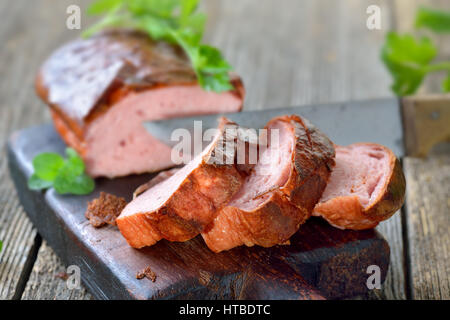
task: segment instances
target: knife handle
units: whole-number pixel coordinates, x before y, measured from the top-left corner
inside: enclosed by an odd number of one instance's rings
[[[450,94],[440,94],[438,95],[412,96],[402,98],[401,102],[403,121],[404,139],[405,143],[406,155],[410,156],[423,157],[427,155],[436,144],[443,142],[450,141]]]

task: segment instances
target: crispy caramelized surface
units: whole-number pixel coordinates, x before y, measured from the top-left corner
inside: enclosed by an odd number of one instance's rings
[[[138,90],[158,84],[187,83],[195,83],[195,75],[182,51],[163,42],[153,42],[145,34],[129,31],[117,31],[104,32],[87,39],[75,40],[56,50],[43,66],[37,81],[38,92],[49,104],[57,106],[64,113],[74,120],[82,122],[101,101],[112,97],[106,97],[106,93],[124,86],[132,90]]]
[[[63,46],[54,52],[44,64],[36,80],[36,88],[39,95],[50,105],[58,108],[59,112],[81,124],[88,116],[93,117],[98,115],[91,112],[101,113],[131,92],[135,92],[154,87],[176,85],[196,85],[196,77],[187,58],[181,49],[162,41],[154,42],[145,34],[136,31],[116,30],[109,30],[93,36],[87,39],[78,39]],[[239,79],[234,76],[233,83],[236,87],[236,95],[243,96],[243,89]]]
[[[332,167],[334,163],[334,149],[331,141],[311,124],[296,116],[286,116],[273,119],[267,126],[269,133],[273,130],[278,130],[279,144],[269,141],[269,146],[261,155],[258,163],[228,205],[219,212],[207,231],[201,234],[210,249],[216,252],[227,250],[240,245],[258,245],[266,247],[285,243],[311,215],[312,209],[319,199],[326,185]]]
[[[235,124],[223,118],[219,131],[214,140],[203,152],[182,168],[177,171],[167,179],[155,185],[137,197],[125,207],[117,221],[120,230],[131,246],[138,248],[151,245],[164,238],[171,241],[185,241],[194,237],[206,227],[215,216],[217,210],[229,201],[232,196],[239,188],[243,181],[243,177],[234,164],[235,150],[227,148],[223,141],[227,141],[226,130],[236,128]],[[232,160],[231,163],[219,163],[209,160],[219,154],[223,155]]]

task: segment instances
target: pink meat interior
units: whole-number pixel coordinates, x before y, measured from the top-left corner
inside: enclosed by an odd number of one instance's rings
[[[294,135],[289,129],[289,125],[282,121],[274,121],[267,130],[268,147],[261,151],[258,162],[244,182],[242,186],[230,202],[229,205],[245,210],[251,210],[256,208],[267,200],[270,196],[270,192],[285,185],[291,172],[292,155],[294,144]]]
[[[201,164],[205,155],[209,153],[211,149],[215,145],[218,138],[220,137],[218,133],[209,146],[201,153],[174,174],[164,181],[157,184],[137,197],[125,207],[121,214],[123,216],[131,215],[136,213],[153,212],[160,208],[174,193],[193,170]]]
[[[331,174],[329,181],[320,201],[325,202],[335,197],[350,196],[357,196],[364,208],[369,206],[383,190],[388,178],[390,166],[389,161],[389,156],[386,151],[380,146],[369,144],[358,144],[345,147],[336,146],[336,165]]]
[[[154,172],[173,166],[171,159],[171,148],[150,135],[142,125],[143,121],[164,119],[202,114],[234,112],[239,110],[242,101],[232,92],[217,93],[204,91],[200,86],[186,85],[184,86],[171,86],[130,94],[111,108],[106,114],[97,118],[88,126],[85,139],[88,147],[85,160],[89,174],[93,176],[106,176],[110,177],[128,175],[133,173]]]

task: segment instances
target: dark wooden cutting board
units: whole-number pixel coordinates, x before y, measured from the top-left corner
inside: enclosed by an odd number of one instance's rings
[[[20,200],[28,215],[41,235],[50,244],[66,265],[76,265],[80,267],[82,280],[85,285],[96,298],[103,299],[326,299],[352,297],[367,292],[367,267],[374,264],[380,267],[383,282],[389,266],[389,246],[382,236],[373,230],[361,231],[342,231],[332,227],[318,218],[311,218],[291,239],[291,245],[277,246],[272,248],[242,247],[218,254],[211,252],[199,237],[184,243],[172,243],[164,240],[151,247],[138,250],[129,247],[117,228],[110,226],[98,229],[93,228],[84,217],[87,202],[98,196],[101,190],[130,199],[134,188],[150,179],[151,175],[134,176],[111,180],[98,178],[96,190],[88,196],[60,196],[52,189],[45,192],[30,191],[27,187],[27,178],[32,174],[32,159],[36,154],[46,151],[63,153],[65,146],[50,124],[19,131],[12,136],[8,145],[9,166]],[[148,266],[158,275],[155,283],[147,279],[137,280],[135,274]]]

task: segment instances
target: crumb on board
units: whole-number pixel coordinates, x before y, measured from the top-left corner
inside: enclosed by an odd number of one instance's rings
[[[146,277],[147,278],[153,282],[155,282],[157,277],[156,273],[153,272],[150,267],[146,267],[145,269],[141,271],[136,274],[136,279],[140,280]]]
[[[60,272],[56,274],[55,273],[55,277],[61,279],[65,281],[68,279],[69,275],[65,272]]]
[[[91,225],[97,228],[101,227],[107,224],[114,225],[116,224],[115,221],[127,203],[124,198],[118,197],[109,193],[101,192],[99,197],[89,202],[86,210],[85,217],[90,221]]]

